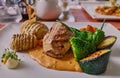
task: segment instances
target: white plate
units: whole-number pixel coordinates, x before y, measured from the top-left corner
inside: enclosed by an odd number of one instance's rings
[[[103,30],[106,32],[106,35],[114,35],[118,37],[117,41],[113,47],[112,46],[112,51],[109,62],[107,69],[105,73],[101,75],[90,75],[83,73],[77,72],[61,71],[54,70],[45,68],[39,65],[37,62],[30,58],[30,56],[26,53],[17,53],[19,57],[22,61],[22,63],[18,69],[14,69],[12,70],[8,69],[3,65],[0,63],[0,78],[120,78],[120,51],[119,53],[120,49],[119,47],[120,45],[120,32],[110,24],[106,23]],[[20,27],[21,24],[17,24],[13,23],[15,24],[10,24],[1,30],[0,31],[0,57],[2,56],[4,49],[9,47],[9,44],[11,36],[16,33],[19,33]],[[72,26],[79,29],[80,27],[84,27],[88,25],[89,24],[95,26],[99,28],[101,27],[102,23],[96,23],[84,22],[86,23],[80,22],[81,23],[77,22],[79,23],[66,23],[70,26]],[[46,22],[48,23],[44,23],[50,27],[51,27],[53,23],[52,23]]]
[[[84,2],[83,1],[82,6],[87,13],[94,19],[100,20],[104,19],[109,20],[120,20],[120,17],[116,16],[108,15],[102,15],[95,12],[95,8],[100,5],[104,5],[105,3],[106,2],[102,3],[104,2]],[[106,4],[107,4],[108,3],[106,3]]]

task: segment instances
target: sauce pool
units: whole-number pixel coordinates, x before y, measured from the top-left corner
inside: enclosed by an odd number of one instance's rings
[[[47,55],[43,53],[43,48],[41,47],[35,47],[37,48],[28,51],[30,56],[32,57],[32,59],[36,60],[39,64],[47,68],[56,70],[69,71],[73,71],[82,72],[81,68],[80,67],[76,61],[75,60],[73,54],[71,50],[66,54],[64,58],[60,59],[58,59],[48,56]]]

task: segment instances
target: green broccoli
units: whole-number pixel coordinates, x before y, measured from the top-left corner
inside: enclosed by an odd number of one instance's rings
[[[94,48],[90,41],[83,40],[78,37],[74,37],[70,39],[70,41],[72,48],[74,56],[76,61],[80,61],[79,60],[84,58],[88,56],[88,55],[92,53],[96,50],[95,46]]]

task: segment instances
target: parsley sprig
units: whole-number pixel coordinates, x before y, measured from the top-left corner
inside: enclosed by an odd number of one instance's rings
[[[5,49],[4,53],[3,53],[1,62],[3,62],[3,59],[8,59],[9,58],[19,61],[21,60],[18,58],[18,56],[15,51],[11,51],[7,48],[8,49]]]

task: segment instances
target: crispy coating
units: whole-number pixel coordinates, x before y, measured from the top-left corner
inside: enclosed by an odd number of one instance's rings
[[[10,48],[13,50],[18,51],[23,51],[34,48],[35,46],[36,48],[37,43],[37,39],[35,35],[25,34],[14,34],[12,37],[10,44]]]
[[[34,22],[33,20],[33,22],[29,20],[27,21],[25,21],[22,25],[21,30],[21,34],[29,34],[27,33],[36,35],[37,39],[42,39],[44,36],[48,31],[49,30],[47,26],[44,24],[40,22]]]

